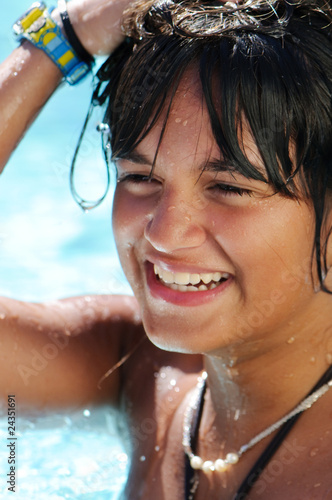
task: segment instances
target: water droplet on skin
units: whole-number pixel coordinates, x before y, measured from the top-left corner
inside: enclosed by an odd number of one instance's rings
[[[176,381],[173,377],[172,380],[171,379],[168,386],[168,390],[171,390],[175,388],[176,384]]]
[[[290,337],[287,341],[288,344],[292,344],[295,340],[295,337]]]
[[[175,121],[175,123],[181,123],[182,119],[180,118],[176,118]]]
[[[239,418],[240,414],[240,410],[238,408],[235,412],[234,417],[234,421],[237,421]]]
[[[311,450],[310,451],[309,455],[311,456],[309,457],[314,457],[318,454],[319,450],[320,449],[316,447]]]
[[[6,317],[7,316],[3,313],[1,313],[0,316],[0,320],[4,320]]]
[[[233,357],[235,358],[231,358],[229,362],[229,367],[234,367],[235,364],[237,360],[237,357]]]
[[[160,378],[165,379],[166,377],[166,373],[164,372],[160,372]]]
[[[227,374],[231,380],[234,376],[238,376],[239,373],[237,369],[232,368],[228,368],[227,370]]]
[[[176,208],[174,205],[172,205],[168,207],[167,211],[170,212]]]
[[[138,459],[142,462],[144,462],[146,459],[147,458],[143,455]]]
[[[91,416],[91,414],[90,410],[86,409],[83,411],[84,418],[85,417],[87,418]]]
[[[183,126],[186,126],[188,122],[188,120],[186,120],[183,122]]]
[[[160,446],[155,446],[155,451],[158,452],[160,451]]]
[[[329,352],[326,356],[326,359],[327,363],[331,365],[332,363],[332,354],[330,353]]]
[[[316,362],[316,358],[315,357],[311,357],[310,359],[310,363],[313,364],[317,363]]]
[[[206,208],[209,202],[205,197],[205,199],[200,197],[201,198],[193,199],[192,202],[192,206],[197,210],[202,210]]]

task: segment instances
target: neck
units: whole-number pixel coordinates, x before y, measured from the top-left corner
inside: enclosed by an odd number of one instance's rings
[[[301,330],[301,337],[288,337],[289,341],[279,342],[273,346],[271,342],[256,342],[251,344],[245,343],[236,348],[228,349],[213,355],[206,355],[205,360],[205,368],[209,376],[209,392],[206,403],[210,409],[207,413],[210,423],[206,422],[208,428],[214,427],[225,435],[225,428],[232,439],[237,436],[240,444],[274,422],[287,413],[301,401],[325,371],[331,361],[329,354],[331,347],[331,330],[317,331]],[[237,428],[241,428],[241,433],[237,432]]]

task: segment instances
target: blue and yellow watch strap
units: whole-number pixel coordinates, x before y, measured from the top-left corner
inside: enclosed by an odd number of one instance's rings
[[[46,5],[42,2],[35,2],[25,14],[18,19],[13,27],[14,34],[19,41],[25,39],[29,40],[32,44],[45,52],[59,68],[68,82],[73,85],[82,80],[91,71],[91,65],[79,59],[79,58],[69,43],[64,36],[58,24],[52,19],[51,15],[52,9],[47,9]]]

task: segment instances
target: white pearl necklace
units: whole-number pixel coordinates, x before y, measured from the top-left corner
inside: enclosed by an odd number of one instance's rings
[[[191,434],[193,419],[201,400],[202,393],[207,377],[207,373],[203,372],[199,379],[189,404],[185,411],[183,425],[183,437],[182,442],[185,452],[189,459],[191,467],[196,470],[201,470],[207,473],[213,471],[217,471],[221,472],[226,470],[228,466],[236,464],[243,454],[266,437],[278,429],[289,420],[296,415],[307,410],[332,387],[332,379],[316,391],[307,397],[301,402],[293,410],[266,429],[257,435],[246,444],[241,446],[238,451],[228,453],[225,458],[219,458],[214,461],[208,460],[204,461],[200,456],[194,454],[191,448]]]

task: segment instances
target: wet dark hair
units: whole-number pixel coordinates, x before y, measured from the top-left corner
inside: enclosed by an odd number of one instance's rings
[[[169,104],[184,73],[190,67],[197,67],[203,94],[210,117],[213,133],[223,159],[229,162],[230,167],[247,177],[271,183],[277,191],[288,197],[297,198],[304,197],[312,201],[316,217],[315,238],[313,252],[321,288],[331,293],[324,285],[324,278],[327,272],[326,247],[332,228],[325,228],[332,185],[332,31],[331,27],[332,15],[330,3],[322,0],[310,1],[273,1],[253,0],[238,4],[188,0],[181,1],[161,0],[155,3],[142,1],[125,14],[124,25],[127,38],[98,71],[99,82],[94,97],[95,101],[106,106],[105,121],[110,127],[109,140],[114,158],[126,157],[151,130],[163,109],[169,110]],[[241,119],[244,115],[250,127],[266,169],[265,175],[246,158],[241,145]],[[322,238],[327,229],[329,234]]]

